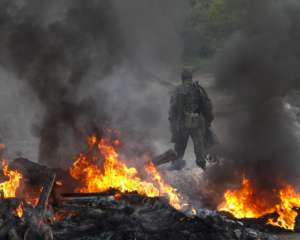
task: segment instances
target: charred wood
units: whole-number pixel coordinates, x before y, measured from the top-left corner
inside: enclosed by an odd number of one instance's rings
[[[46,182],[44,183],[42,192],[41,192],[37,206],[33,208],[28,220],[29,224],[29,226],[26,231],[24,235],[24,240],[38,239],[47,240],[52,240],[53,238],[53,234],[51,228],[47,223],[47,218],[46,214],[47,208],[47,204],[55,182],[56,174],[54,173],[50,173],[52,174],[48,174],[48,178]]]
[[[169,149],[169,150],[162,154],[158,156],[154,157],[152,161],[154,165],[158,166],[161,165],[171,162],[175,161],[177,159],[177,155],[175,151],[171,149]]]
[[[28,185],[32,186],[37,185],[42,186],[45,181],[47,181],[49,174],[54,173],[56,174],[56,181],[64,183],[62,187],[62,191],[71,191],[77,186],[77,182],[72,178],[67,170],[60,169],[56,168],[49,168],[43,165],[36,163],[24,158],[17,158],[12,161],[9,165],[10,169],[15,170],[16,170],[22,174],[25,181],[27,181]]]

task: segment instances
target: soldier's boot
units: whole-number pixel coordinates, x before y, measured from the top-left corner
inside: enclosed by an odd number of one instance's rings
[[[203,149],[197,149],[197,151],[195,151],[196,158],[196,162],[197,166],[203,169],[204,172],[206,169],[207,163],[205,155],[203,152]]]
[[[196,160],[196,162],[197,166],[203,169],[204,172],[206,169],[206,161],[204,160]]]
[[[187,144],[188,140],[188,132],[183,132],[180,136],[179,140],[176,142],[175,143],[175,151],[177,154],[177,160],[173,161],[169,169],[170,170],[180,170],[184,168],[186,164],[186,163],[183,159],[183,158]]]
[[[194,150],[196,157],[196,162],[197,166],[198,166],[203,169],[204,172],[206,169],[206,163],[205,150],[204,145],[203,136],[201,132],[202,131],[197,131],[199,132],[194,132],[194,134],[192,138],[193,140],[194,146]]]
[[[177,159],[179,160],[175,160],[174,163],[173,161],[169,169],[170,170],[174,171],[177,170],[177,171],[182,169],[184,168],[186,164],[185,160],[181,159]]]

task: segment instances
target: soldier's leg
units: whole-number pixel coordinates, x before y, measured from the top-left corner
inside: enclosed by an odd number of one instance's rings
[[[175,151],[177,154],[177,160],[172,163],[171,168],[175,170],[178,170],[184,167],[185,165],[185,163],[183,159],[186,147],[187,147],[188,140],[189,136],[189,132],[186,130],[182,130],[177,139],[175,143]]]
[[[189,134],[190,133],[186,130],[182,130],[181,133],[178,138],[176,142],[175,143],[175,151],[177,154],[178,159],[182,159],[184,155],[185,151],[185,150],[187,146]]]
[[[193,142],[194,146],[194,150],[196,157],[196,164],[204,170],[205,170],[206,166],[206,153],[204,143],[205,130],[202,128],[196,128],[198,129],[194,129],[191,131],[191,135]]]

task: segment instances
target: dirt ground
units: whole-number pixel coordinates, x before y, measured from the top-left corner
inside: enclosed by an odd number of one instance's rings
[[[280,238],[278,239],[285,240],[300,240],[300,234],[285,234],[283,235],[276,235]]]

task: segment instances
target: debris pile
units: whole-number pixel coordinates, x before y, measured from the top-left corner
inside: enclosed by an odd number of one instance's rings
[[[3,176],[0,176],[0,206],[0,239],[23,240],[42,239],[48,240],[57,239],[65,239],[84,240],[88,239],[107,240],[121,239],[132,240],[160,239],[235,240],[275,240],[272,236],[252,229],[240,221],[215,211],[204,210],[201,206],[192,205],[184,197],[163,178],[156,167],[176,159],[176,154],[170,150],[159,156],[148,159],[142,167],[136,168],[127,165],[119,155],[117,149],[120,141],[101,139],[90,137],[88,143],[88,148],[77,157],[74,163],[68,170],[49,168],[23,158],[19,158],[3,165]],[[9,188],[11,192],[8,196],[5,191]]]
[[[216,212],[206,211],[193,211],[180,212],[169,205],[166,199],[158,197],[153,198],[142,196],[136,193],[123,194],[113,190],[101,193],[76,193],[62,194],[60,203],[57,205],[49,203],[46,208],[44,204],[53,183],[54,174],[49,178],[41,194],[39,204],[34,208],[28,205],[22,206],[24,213],[21,217],[16,215],[16,209],[21,200],[15,199],[2,199],[0,207],[2,215],[1,218],[0,239],[72,239],[76,240],[91,239],[142,239],[180,239],[215,240],[255,240],[259,239],[264,240],[273,240],[275,238],[246,227],[240,222],[230,220]]]

